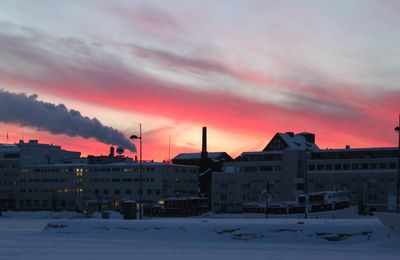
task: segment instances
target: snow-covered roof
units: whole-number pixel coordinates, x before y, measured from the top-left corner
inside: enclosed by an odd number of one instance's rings
[[[19,147],[17,145],[13,144],[0,144],[0,151],[3,151],[10,152],[8,151],[17,152],[19,151]]]
[[[365,152],[384,151],[394,151],[398,150],[398,147],[371,147],[369,148],[333,148],[321,149],[317,152],[325,153],[344,152]]]
[[[310,133],[303,133],[291,135],[290,133],[278,133],[281,138],[285,141],[288,146],[288,148],[296,149],[300,149],[317,150],[319,149],[317,145],[306,140],[306,139],[304,135]]]
[[[174,159],[175,160],[200,160],[201,158],[201,153],[180,153],[182,154],[178,154]],[[208,158],[211,159],[218,159],[222,156],[226,154],[225,152],[208,152]]]
[[[56,167],[54,168],[61,167],[85,167],[83,168],[90,167],[90,168],[97,167],[105,167],[103,168],[111,167],[126,167],[139,166],[139,162],[129,161],[127,162],[119,162],[103,164],[91,164],[84,162],[63,163],[45,164],[25,164],[24,167],[32,167],[36,168],[41,167]],[[197,168],[197,166],[185,165],[174,164],[170,164],[162,162],[143,162],[141,167],[160,166],[169,166],[173,167],[176,166],[188,168],[189,167],[193,168]]]
[[[301,133],[295,134],[292,132],[287,132],[285,133],[277,133],[270,141],[263,151],[279,150],[286,149],[309,150],[313,151],[315,150],[319,150],[318,146],[316,145],[314,140],[316,136],[312,133],[303,132]]]

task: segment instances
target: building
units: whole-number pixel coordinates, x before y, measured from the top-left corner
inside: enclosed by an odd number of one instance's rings
[[[139,162],[126,157],[113,155],[105,156],[91,156],[87,158],[81,158],[78,152],[65,151],[59,146],[40,144],[36,141],[25,143],[21,142],[15,145],[0,145],[0,201],[3,208],[9,208],[33,210],[66,209],[70,210],[79,209],[98,209],[102,207],[117,209],[122,200],[138,200],[139,196],[140,171]],[[150,162],[142,162],[143,204],[154,204],[166,197],[181,196],[196,196],[198,187],[198,172],[197,167],[191,166]]]
[[[349,190],[352,204],[365,204],[377,207],[394,207],[396,190],[398,148],[385,148],[341,149],[319,149],[315,142],[315,135],[311,133],[303,133],[295,134],[291,132],[277,133],[261,152],[244,152],[235,161],[224,163],[223,172],[212,172],[212,210],[216,212],[242,212],[242,203],[257,202],[265,202],[265,192],[268,186],[268,198],[271,203],[296,200],[297,196],[304,193],[306,186],[308,192],[314,192],[328,190]]]
[[[16,198],[18,179],[19,174],[20,170],[19,150],[16,145],[10,145],[2,144],[0,147],[0,211],[2,209],[15,208],[16,204]]]
[[[233,161],[231,156],[225,152],[207,152],[207,128],[203,126],[202,133],[202,151],[199,153],[182,153],[173,158],[172,162],[176,164],[187,165],[193,165],[199,167],[199,181],[200,195],[209,198],[209,205],[210,207],[212,193],[211,192],[211,180],[212,172],[222,171],[223,164],[226,162]]]

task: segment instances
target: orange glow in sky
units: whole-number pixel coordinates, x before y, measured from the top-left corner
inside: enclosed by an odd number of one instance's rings
[[[208,151],[225,151],[234,157],[245,151],[261,150],[276,132],[314,132],[320,148],[396,146],[398,137],[394,131],[400,109],[400,65],[398,48],[400,44],[399,5],[394,1],[370,1],[361,5],[344,1],[330,1],[322,5],[306,0],[300,4],[289,1],[234,2],[220,1],[205,6],[193,1],[178,4],[174,1],[114,1],[110,2],[94,1],[62,1],[56,6],[49,6],[19,1],[5,3],[0,11],[0,90],[11,93],[37,94],[39,101],[65,105],[69,109],[78,110],[83,117],[96,118],[106,127],[112,127],[127,137],[139,133],[139,122],[143,128],[143,155],[146,160],[168,160],[169,140],[171,136],[171,156],[184,152],[201,151],[201,126],[208,126]],[[81,151],[83,155],[108,153],[110,145],[90,137],[74,136],[65,129],[65,133],[51,134],[44,120],[40,126],[27,124],[17,116],[9,118],[20,106],[5,107],[0,104],[0,142],[36,139],[43,143],[53,143],[69,150]]]

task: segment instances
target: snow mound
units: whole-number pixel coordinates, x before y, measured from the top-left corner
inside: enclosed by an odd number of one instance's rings
[[[359,243],[383,243],[389,241],[400,241],[389,228],[384,227],[377,219],[357,220],[331,220],[311,219],[307,220],[273,219],[258,220],[228,219],[223,220],[219,219],[210,220],[194,219],[164,219],[142,220],[110,220],[88,219],[76,219],[72,220],[59,220],[49,222],[43,232],[47,234],[72,234],[87,237],[123,239],[157,240],[180,241],[209,241],[220,242],[233,241],[269,243],[293,242],[298,243],[306,242],[327,243],[340,243],[344,242]]]

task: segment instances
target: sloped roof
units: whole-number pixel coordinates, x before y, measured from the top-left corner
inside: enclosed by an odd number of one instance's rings
[[[289,148],[296,149],[302,149],[317,150],[319,149],[317,145],[314,143],[308,142],[305,137],[305,136],[301,135],[305,133],[297,134],[293,135],[295,136],[291,136],[287,133],[279,133],[279,134],[284,141],[285,141]]]
[[[200,160],[201,158],[201,153],[183,153],[179,154],[175,157],[174,156],[173,160]],[[225,156],[231,157],[225,152],[208,152],[208,158],[211,159],[218,159]]]
[[[268,151],[271,143],[275,140],[281,140],[285,143],[285,147],[279,149],[295,149],[306,150],[304,149],[311,150],[319,150],[319,147],[314,143],[307,140],[306,137],[308,135],[314,135],[311,133],[304,132],[297,134],[296,134],[289,132],[285,132],[287,133],[277,133],[263,150],[264,151]]]

